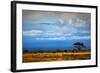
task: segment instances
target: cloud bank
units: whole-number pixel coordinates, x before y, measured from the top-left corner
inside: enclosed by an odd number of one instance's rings
[[[69,12],[71,13],[65,12],[54,12],[38,11],[24,10],[23,13],[23,36],[31,37],[35,38],[39,40],[39,39],[43,40],[45,39],[52,40],[50,39],[55,40],[59,40],[74,39],[89,39],[90,37],[90,23],[91,25],[90,21],[91,17],[89,13],[75,13]]]

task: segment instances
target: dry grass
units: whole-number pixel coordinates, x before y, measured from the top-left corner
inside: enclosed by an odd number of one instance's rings
[[[87,51],[83,52],[54,52],[56,53],[52,52],[43,52],[39,53],[41,52],[35,53],[36,52],[27,53],[23,53],[23,61],[24,63],[31,62],[45,62],[48,61],[46,62],[51,61],[63,61],[67,60],[65,61],[70,60],[84,60],[92,58],[91,57],[91,55],[89,51],[85,52]]]

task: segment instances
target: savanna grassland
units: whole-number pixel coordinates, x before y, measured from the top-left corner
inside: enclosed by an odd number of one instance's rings
[[[43,62],[56,61],[62,61],[75,60],[84,60],[91,59],[91,52],[89,51],[77,51],[73,52],[71,51],[63,52],[65,51],[60,51],[58,52],[23,52],[23,63],[34,62]]]

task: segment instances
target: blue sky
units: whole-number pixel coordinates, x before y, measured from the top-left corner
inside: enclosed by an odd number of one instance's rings
[[[84,43],[88,43],[86,44],[90,49],[90,28],[91,22],[90,24],[91,17],[89,13],[83,13],[67,12],[58,12],[42,11],[37,11],[27,10],[23,10],[23,47],[26,48],[33,49],[33,50],[37,48],[49,48],[51,45],[53,49],[54,45],[56,47],[58,47],[61,41],[63,44],[64,47],[64,45],[65,41],[68,41],[65,43],[69,44],[65,47],[66,48],[70,45],[70,48],[71,47],[73,46],[71,45],[70,44],[74,44],[72,43],[79,41]],[[51,44],[56,41],[56,44]],[[50,46],[45,46],[45,44],[49,45]],[[43,41],[42,42],[42,43],[39,42]],[[63,47],[60,48],[65,48]],[[52,41],[52,43],[50,42]]]

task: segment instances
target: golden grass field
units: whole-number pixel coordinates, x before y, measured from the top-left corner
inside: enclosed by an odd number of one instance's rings
[[[84,60],[92,58],[91,57],[91,53],[88,51],[83,52],[77,51],[79,52],[35,52],[37,53],[33,52],[29,52],[23,53],[23,61],[24,63],[31,62],[42,62],[55,61],[61,61],[74,60]]]

